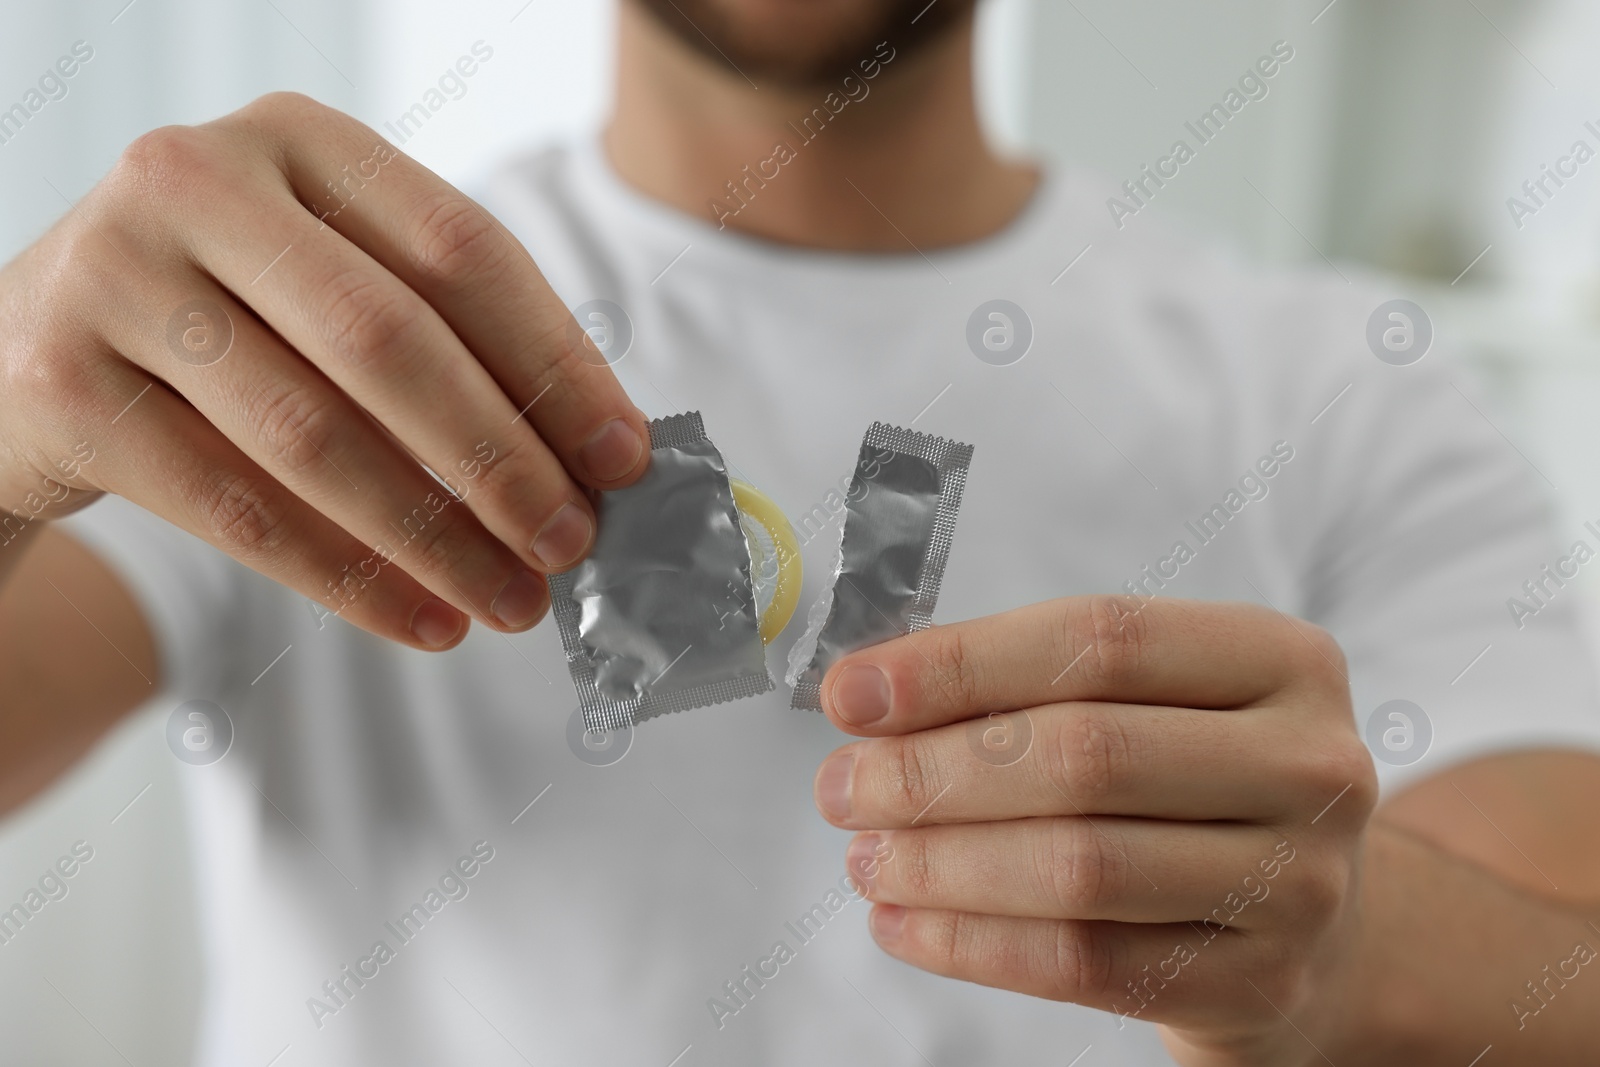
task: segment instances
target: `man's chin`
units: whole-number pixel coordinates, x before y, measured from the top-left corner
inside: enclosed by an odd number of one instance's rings
[[[888,41],[901,54],[913,54],[921,47],[946,35],[969,17],[978,0],[840,0],[630,0],[648,11],[685,46],[713,61],[732,66],[755,82],[798,88],[830,83],[873,51],[879,42]]]

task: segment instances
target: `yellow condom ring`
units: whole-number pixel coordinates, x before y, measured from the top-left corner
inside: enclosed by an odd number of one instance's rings
[[[771,587],[771,599],[760,615],[759,626],[762,642],[769,645],[786,626],[796,610],[802,583],[802,567],[798,541],[791,524],[780,508],[767,496],[744,481],[732,479],[730,483],[735,504],[740,514],[752,560],[752,583],[760,593]]]

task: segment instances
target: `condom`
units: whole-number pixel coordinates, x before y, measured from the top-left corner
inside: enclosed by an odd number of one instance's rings
[[[792,525],[778,506],[767,496],[747,483],[736,479],[730,482],[751,558],[751,571],[762,642],[769,645],[781,633],[792,617],[798,603],[803,574],[798,541]]]
[[[830,585],[809,609],[807,630],[792,649],[785,681],[794,688],[791,707],[821,710],[821,680],[832,663],[858,649],[926,628],[931,622],[952,541],[955,522],[973,452],[973,446],[879,422],[865,433],[846,502],[846,514]]]
[[[625,728],[661,714],[725,702],[770,691],[775,686],[765,664],[764,632],[780,630],[793,610],[799,578],[794,534],[774,504],[750,486],[731,484],[722,455],[706,435],[700,412],[655,419],[650,425],[652,455],[649,470],[633,485],[598,495],[596,540],[589,556],[574,568],[549,579],[554,617],[589,732]],[[752,571],[763,577],[764,606]],[[759,569],[752,564],[758,548],[762,555]]]

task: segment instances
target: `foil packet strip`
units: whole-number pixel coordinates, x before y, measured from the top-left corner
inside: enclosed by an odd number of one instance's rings
[[[722,455],[706,435],[699,411],[654,420],[650,425],[652,456],[648,472],[632,486],[599,494],[597,537],[590,555],[575,568],[549,578],[553,612],[589,732],[627,728],[655,716],[772,691],[775,683],[767,669],[751,575],[751,559]]]
[[[809,610],[807,630],[791,651],[785,682],[795,688],[791,707],[821,710],[821,681],[831,664],[854,650],[929,627],[941,585],[974,446],[876,421],[865,434],[850,487],[833,581]]]

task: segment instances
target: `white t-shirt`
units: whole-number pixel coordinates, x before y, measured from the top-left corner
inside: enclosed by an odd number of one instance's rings
[[[1416,702],[1433,726],[1431,751],[1408,769],[1380,764],[1386,789],[1483,752],[1548,742],[1600,747],[1595,692],[1568,592],[1517,627],[1505,602],[1562,552],[1532,471],[1459,390],[1442,350],[1406,368],[1380,363],[1366,343],[1368,317],[1390,294],[1313,271],[1262,275],[1138,219],[1114,230],[1097,179],[1056,169],[1022,217],[996,237],[953,251],[858,256],[773,246],[662,207],[622,185],[592,143],[513,160],[479,194],[530,250],[569,307],[604,298],[626,309],[635,338],[617,373],[650,415],[697,408],[733,469],[813,529],[872,420],[908,424],[977,446],[937,616],[945,622],[1136,582],[1164,596],[1253,600],[1327,626],[1347,649],[1358,722],[1392,698]],[[881,954],[866,932],[867,904],[837,896],[848,834],[827,826],[811,806],[813,772],[843,737],[818,714],[787,709],[788,691],[644,723],[619,762],[596,767],[568,747],[576,702],[552,624],[511,639],[481,628],[447,655],[408,652],[334,620],[321,629],[306,602],[119,500],[104,500],[65,524],[121,570],[158,632],[169,686],[157,714],[196,698],[221,704],[236,728],[232,750],[215,765],[179,768],[190,790],[209,989],[201,1062],[297,1064],[538,1063],[732,1065],[1066,1063],[1090,1045],[1081,1067],[1168,1063],[1150,1025],[927,975]],[[1023,308],[1034,334],[1025,357],[1005,367],[977,358],[967,336],[974,309],[998,298]],[[802,610],[818,593],[832,538],[810,537]],[[793,955],[759,986],[744,977],[782,941]],[[768,649],[777,678],[799,623]],[[1271,479],[1247,477],[1276,452]],[[711,999],[739,1010],[718,1022]],[[442,877],[459,860],[472,877]]]

